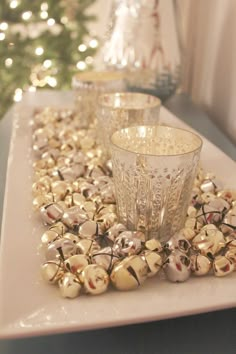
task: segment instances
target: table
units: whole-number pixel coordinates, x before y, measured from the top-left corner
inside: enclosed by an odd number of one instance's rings
[[[71,353],[122,354],[147,354],[151,353],[170,354],[218,354],[219,353],[236,354],[236,338],[235,334],[236,318],[236,309],[229,309],[229,310],[213,312],[204,314],[149,323],[76,333],[53,335],[25,339],[9,340],[0,340],[0,353],[5,354],[49,353],[52,354]],[[232,144],[229,140],[211,121],[208,116],[192,103],[186,95],[182,94],[173,97],[166,102],[165,106],[185,122],[204,135],[233,159],[236,160],[236,146]],[[2,204],[4,191],[6,167],[12,123],[12,111],[11,109],[0,123],[0,164],[2,173],[0,179],[0,222],[2,213]]]

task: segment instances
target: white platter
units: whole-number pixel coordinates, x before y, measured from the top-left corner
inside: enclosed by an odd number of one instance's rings
[[[5,192],[0,263],[0,338],[19,337],[85,330],[157,320],[205,312],[232,307],[236,306],[236,273],[222,279],[211,276],[202,278],[191,278],[188,282],[181,284],[173,284],[163,280],[155,279],[148,280],[139,290],[128,292],[111,291],[99,296],[82,296],[78,299],[70,300],[60,298],[58,289],[46,284],[41,280],[39,271],[41,262],[37,249],[42,228],[37,216],[32,214],[31,177],[31,133],[29,125],[34,107],[50,105],[60,106],[71,105],[72,98],[70,94],[60,93],[39,93],[26,96],[21,104],[17,106],[8,163],[7,180]],[[236,180],[236,164],[221,151],[203,137],[204,143],[202,154],[203,165],[208,170],[215,172],[222,180],[226,186],[233,187]],[[187,128],[179,120],[163,108],[161,112],[161,120],[168,124]]]

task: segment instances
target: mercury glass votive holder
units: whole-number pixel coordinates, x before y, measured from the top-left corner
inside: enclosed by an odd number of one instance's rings
[[[181,229],[184,225],[187,210],[190,200],[192,187],[197,171],[202,143],[201,137],[191,132],[185,130],[159,125],[156,126],[135,126],[126,128],[115,132],[111,137],[110,142],[112,158],[113,174],[116,194],[117,210],[120,222],[124,224],[129,230],[140,230],[144,232],[147,239],[153,238],[157,238],[161,243],[165,243],[173,234]]]
[[[140,125],[158,125],[161,103],[160,99],[154,96],[146,94],[131,92],[117,92],[115,93],[109,93],[101,95],[98,98],[97,116],[98,126],[98,134],[100,138],[101,145],[103,146],[104,154],[106,158],[110,158],[110,137],[115,131],[129,126]]]
[[[97,99],[99,95],[108,92],[115,92],[120,91],[125,89],[125,83],[123,77],[123,73],[116,71],[88,71],[75,74],[72,79],[72,87],[74,92],[75,98],[74,96],[75,109],[78,115],[81,125],[82,126],[87,127],[89,124],[94,122]]]

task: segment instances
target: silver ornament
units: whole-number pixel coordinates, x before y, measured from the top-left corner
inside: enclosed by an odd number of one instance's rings
[[[58,260],[54,261],[49,261],[44,263],[41,267],[41,272],[43,279],[49,283],[56,283],[63,275],[64,274],[63,263],[61,260]]]
[[[107,236],[110,240],[114,242],[115,240],[119,235],[120,234],[124,231],[128,230],[127,229],[123,224],[119,223],[118,223],[114,225],[107,230]]]
[[[116,251],[111,247],[107,247],[100,249],[100,250],[92,255],[93,262],[101,266],[109,273],[111,270],[113,266],[120,258]]]
[[[82,239],[76,244],[77,250],[78,253],[87,255],[91,255],[96,252],[100,250],[101,248],[99,244],[94,240],[96,239],[83,238],[85,239]]]
[[[71,229],[75,231],[77,231],[80,225],[81,224],[86,221],[88,220],[88,216],[80,207],[76,206],[75,206],[66,210],[66,211],[63,215],[62,220],[64,224],[65,224]]]
[[[179,250],[179,251],[187,254],[189,251],[191,247],[191,245],[189,241],[185,238],[181,232],[179,232],[172,236],[170,240],[167,241],[164,247],[165,250],[170,251]]]
[[[163,262],[162,261],[162,257],[157,253],[150,250],[145,250],[141,257],[146,263],[148,267],[148,271],[147,276],[150,277],[151,277],[157,274],[161,268]]]
[[[66,298],[74,298],[79,296],[82,287],[77,277],[73,274],[69,272],[67,272],[59,279],[58,283],[61,295]]]
[[[161,252],[163,248],[160,242],[156,239],[150,239],[146,241],[145,244],[146,249],[152,251]]]
[[[222,184],[219,180],[214,177],[210,178],[206,178],[202,183],[200,186],[200,188],[202,191],[203,192],[210,192],[215,193],[222,189]]]
[[[132,231],[124,231],[116,238],[115,243],[115,248],[117,252],[120,256],[130,256],[138,253],[141,251],[142,245],[141,240],[135,237],[134,236]]]
[[[82,281],[84,288],[86,292],[93,295],[97,295],[103,293],[107,290],[109,283],[109,276],[104,268],[98,265],[92,264],[87,266],[86,266],[82,272],[80,278]]]
[[[227,275],[233,272],[234,270],[234,265],[232,261],[225,256],[218,256],[214,259],[213,264],[214,274],[218,277],[222,277]]]
[[[66,259],[64,263],[65,263],[65,268],[70,272],[74,274],[78,274],[89,264],[87,256],[82,254],[76,254]]]
[[[95,237],[95,236],[100,234],[101,232],[99,224],[92,220],[88,220],[81,224],[80,223],[79,232],[79,236],[82,238],[90,238]]]
[[[187,280],[190,276],[191,272],[190,263],[190,259],[184,254],[183,253],[176,250],[170,254],[165,262],[164,267],[164,272],[168,280],[172,282],[183,282]]]
[[[40,208],[40,214],[42,219],[45,224],[49,224],[50,225],[56,222],[61,220],[62,216],[64,211],[61,206],[60,206],[56,203],[50,203],[45,205]]]
[[[194,254],[190,256],[191,267],[192,273],[198,276],[202,276],[208,274],[210,270],[212,265],[211,262],[208,257],[205,256],[201,254]]]
[[[66,239],[61,238],[49,244],[45,252],[45,256],[48,261],[53,261],[58,259],[62,259],[63,260],[68,258],[76,253],[76,246],[72,240]]]
[[[130,290],[135,289],[140,286],[144,282],[147,277],[148,271],[148,267],[146,262],[138,255],[127,257],[118,264],[114,266],[114,267],[110,276],[111,281],[115,288],[119,290]]]
[[[203,228],[200,233],[193,238],[192,243],[193,248],[194,248],[202,253],[200,254],[206,255],[204,256],[210,255],[214,255],[218,252],[223,248],[225,247],[225,241],[222,232],[215,228]]]

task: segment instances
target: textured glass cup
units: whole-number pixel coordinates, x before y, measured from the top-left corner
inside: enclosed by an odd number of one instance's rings
[[[79,117],[81,125],[85,127],[94,122],[97,99],[99,95],[108,92],[115,92],[119,91],[124,90],[125,86],[122,73],[115,71],[89,71],[78,73],[72,77],[72,87],[74,91],[75,95],[75,107]]]
[[[97,119],[99,125],[99,129],[98,133],[102,144],[104,147],[105,156],[110,157],[110,137],[115,131],[129,126],[140,125],[158,125],[161,102],[159,98],[150,95],[139,93],[127,92],[119,93],[104,94],[98,97]]]
[[[197,135],[185,130],[160,125],[158,126],[137,126],[125,128],[114,133],[111,138],[111,146],[113,173],[116,193],[117,209],[119,217],[121,223],[125,224],[130,230],[140,230],[144,232],[147,239],[152,238],[157,238],[163,243],[167,241],[172,235],[183,227],[185,221],[187,209],[190,200],[194,179],[196,175],[202,143],[202,140]]]

